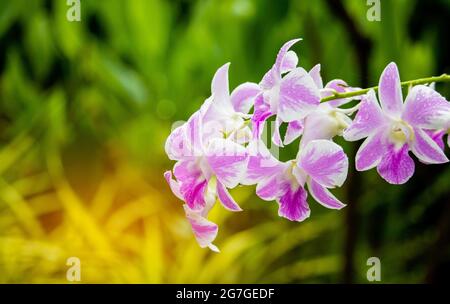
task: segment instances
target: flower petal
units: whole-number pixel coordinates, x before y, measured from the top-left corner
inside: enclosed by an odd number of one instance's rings
[[[169,185],[171,190],[174,194],[175,196],[181,200],[185,200],[184,199],[180,191],[180,189],[179,185],[172,177],[172,172],[169,170],[164,173],[164,176]]]
[[[302,68],[297,68],[293,70],[282,79],[280,86],[278,110],[278,114],[284,122],[289,122],[295,120],[302,119],[318,106],[320,102],[320,95],[319,91],[310,75]]]
[[[384,70],[380,78],[379,85],[379,92],[380,102],[382,107],[385,112],[395,117],[400,117],[402,110],[403,104],[403,100],[399,72],[397,66],[394,62],[391,62]]]
[[[186,214],[186,216],[191,225],[192,230],[197,241],[201,248],[209,247],[212,251],[219,252],[218,248],[214,245],[212,243],[215,239],[217,235],[218,231],[218,225],[206,219],[196,212],[190,210],[188,206],[184,205],[184,209]]]
[[[243,113],[248,113],[253,105],[255,99],[258,94],[260,94],[261,90],[260,86],[255,83],[247,82],[240,85],[234,89],[231,95],[231,102],[233,106],[235,111]]]
[[[311,179],[308,182],[308,190],[315,200],[325,207],[332,209],[341,209],[346,206],[346,205],[341,202],[328,190],[324,187],[318,183]]]
[[[267,119],[274,114],[270,111],[270,107],[264,100],[263,94],[261,94],[256,97],[255,102],[254,109],[254,113],[252,117],[253,135],[254,139],[260,139],[261,136],[264,128],[264,124]]]
[[[233,188],[244,178],[248,160],[248,153],[244,147],[230,140],[216,138],[211,140],[207,149],[206,157],[209,165],[216,176],[219,182],[223,183],[228,188]]]
[[[307,202],[307,193],[304,188],[300,186],[297,188],[293,187],[290,183],[286,182],[281,186],[284,190],[284,194],[279,198],[279,208],[278,212],[279,216],[286,218],[292,221],[297,221],[299,222],[304,220],[310,216],[310,211],[309,206]]]
[[[168,137],[165,143],[165,151],[168,156],[170,160],[179,160],[186,156],[193,156],[189,153],[189,149],[187,148],[186,141],[185,132],[186,124],[183,124],[172,131]]]
[[[280,126],[282,122],[280,119],[280,118],[277,117],[275,120],[275,124],[273,133],[272,138],[272,142],[276,145],[280,147],[283,147],[283,143],[281,139],[280,130]]]
[[[414,127],[429,129],[441,129],[445,128],[449,121],[450,113],[450,105],[448,101],[437,92],[428,86],[420,85],[413,87],[406,98],[404,110],[402,118]]]
[[[321,66],[320,64],[316,64],[309,72],[309,74],[312,78],[318,89],[322,89],[323,87],[323,82],[322,78],[320,74]]]
[[[224,186],[224,185],[219,182],[217,184],[217,193],[219,200],[225,208],[231,211],[242,211],[242,210],[238,204],[237,204],[228,191]]]
[[[443,151],[445,149],[444,140],[445,130],[423,130]]]
[[[444,163],[448,162],[448,159],[442,150],[435,141],[422,130],[414,127],[414,140],[411,145],[411,150],[417,158],[424,162],[428,164],[437,164]]]
[[[384,130],[379,131],[374,133],[367,138],[360,147],[357,152],[355,159],[355,163],[357,171],[364,171],[368,170],[377,166],[386,150]]]
[[[303,39],[300,38],[298,39],[294,39],[289,41],[284,44],[280,50],[277,55],[276,61],[274,65],[274,73],[278,75],[288,70],[295,68],[298,61],[298,59],[296,55],[294,59],[295,52],[289,52],[289,49],[296,43],[301,40]]]
[[[328,140],[313,140],[306,145],[299,153],[298,166],[306,172],[310,177],[323,186],[330,187],[341,186],[344,182],[346,178],[348,169],[348,159],[343,150],[340,146],[333,142]]]
[[[285,136],[284,141],[284,145],[287,145],[291,143],[301,135],[302,135],[303,131],[303,125],[302,121],[298,120],[295,120],[290,122],[289,121]]]
[[[414,172],[415,166],[413,159],[409,156],[408,151],[408,145],[406,144],[398,150],[393,144],[388,146],[386,151],[377,167],[377,170],[381,177],[389,183],[394,184],[403,184],[411,178]]]
[[[202,116],[200,111],[197,111],[191,116],[186,125],[185,130],[185,135],[187,139],[187,143],[189,147],[189,156],[199,156],[203,154],[203,147],[202,136],[203,132],[202,123]]]
[[[178,182],[179,186],[179,191],[183,198],[183,199],[192,210],[199,210],[204,208],[206,204],[205,197],[205,192],[207,185],[207,181],[203,175],[201,171],[196,165],[194,159],[190,159],[177,162],[174,167],[174,174]]]
[[[271,154],[263,142],[259,140],[250,143],[248,147],[249,157],[248,165],[245,178],[241,182],[242,184],[247,185],[252,185],[257,183],[261,181],[265,178],[273,176],[273,175],[283,171],[283,164],[272,155]]]
[[[347,130],[345,130],[343,135],[346,140],[351,141],[355,141],[367,137],[386,122],[386,119],[379,105],[373,90],[370,90],[362,99],[360,104],[359,109],[352,123]]]

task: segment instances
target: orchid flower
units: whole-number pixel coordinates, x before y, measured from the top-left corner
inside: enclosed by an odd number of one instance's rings
[[[320,101],[320,93],[314,82],[313,78],[302,68],[297,66],[298,58],[294,51],[288,51],[293,45],[302,39],[294,39],[284,44],[278,54],[275,63],[272,67],[264,76],[262,80],[259,84],[261,91],[255,98],[253,119],[255,137],[260,137],[264,122],[271,116],[276,115],[275,124],[275,132],[273,138],[273,142],[278,145],[282,146],[281,140],[279,134],[279,127],[282,122],[289,123],[287,133],[288,141],[292,141],[291,137],[298,133],[302,128],[298,121],[306,117],[306,115],[317,107]]]
[[[320,103],[313,111],[309,113],[303,121],[303,131],[301,143],[302,146],[306,145],[309,141],[317,139],[326,139],[330,140],[337,135],[342,135],[344,130],[350,125],[352,121],[348,116],[348,115],[353,113],[357,108],[357,107],[349,109],[341,109],[337,107],[345,104],[354,99],[359,99],[354,97],[352,98],[343,98]],[[324,88],[321,75],[320,74],[320,64],[316,64],[309,72],[321,94],[321,99],[332,95],[336,93],[344,93],[358,90],[358,88],[349,87],[346,82],[340,79],[334,79],[327,83]]]
[[[409,155],[409,150],[421,161],[432,164],[436,164],[448,162],[447,158],[443,152],[424,130],[429,129],[442,129],[449,117],[450,109],[449,103],[438,93],[428,86],[418,85],[411,88],[404,103],[403,102],[399,73],[395,63],[390,63],[382,73],[379,83],[379,96],[381,108],[378,103],[376,96],[373,90],[363,97],[357,114],[352,124],[344,133],[344,139],[351,141],[367,138],[356,154],[356,168],[361,171],[368,170],[376,166],[379,174],[388,182],[394,184],[403,184],[413,175],[415,166],[413,160]]]
[[[285,162],[280,162],[272,156],[262,142],[253,142],[249,148],[250,154],[247,176],[242,183],[248,185],[257,183],[256,194],[261,198],[268,201],[276,200],[279,205],[279,215],[293,221],[302,221],[311,215],[307,199],[307,192],[304,185],[307,185],[309,191],[316,201],[328,208],[335,209],[340,209],[345,206],[327,189],[341,186],[346,179],[348,168],[348,159],[340,146],[328,140],[315,140],[308,143],[299,153],[296,159]]]
[[[166,142],[166,152],[169,158],[177,161],[173,170],[176,181],[172,177],[172,171],[167,171],[164,175],[172,191],[177,197],[186,202],[184,208],[200,247],[208,247],[217,252],[218,248],[212,244],[218,229],[216,225],[205,218],[214,204],[217,196],[224,207],[231,211],[240,211],[241,209],[231,196],[226,188],[235,188],[244,176],[248,160],[246,148],[224,135],[241,130],[242,120],[241,115],[233,110],[228,90],[228,64],[216,71],[212,84],[212,96],[205,103],[200,110],[193,114],[188,122],[174,130],[169,136]],[[215,122],[215,126],[221,126],[206,131],[205,126],[210,126],[210,122]]]

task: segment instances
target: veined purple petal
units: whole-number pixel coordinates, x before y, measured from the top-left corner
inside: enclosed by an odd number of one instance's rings
[[[341,202],[328,190],[324,187],[318,183],[311,179],[308,182],[308,190],[315,200],[325,207],[332,209],[341,209],[346,206],[346,205]]]
[[[278,116],[285,122],[289,122],[295,120],[302,119],[318,106],[320,102],[320,93],[310,75],[302,68],[297,68],[293,70],[282,79],[280,86],[278,110]]]
[[[281,69],[281,73],[285,73],[290,71],[296,67],[298,63],[298,58],[297,54],[293,51],[288,51],[284,57],[282,62]]]
[[[284,183],[282,186],[284,194],[279,198],[279,208],[278,212],[279,216],[286,218],[292,221],[297,221],[299,222],[304,220],[310,216],[310,211],[309,206],[307,202],[307,193],[303,187],[299,186],[297,188],[292,186],[290,183]]]
[[[356,90],[356,88],[349,87],[347,83],[344,80],[340,79],[335,79],[330,81],[325,85],[324,90],[321,91],[321,97],[323,98],[332,95],[333,92],[342,93],[350,92]],[[347,103],[355,99],[358,99],[358,97],[351,97],[349,98],[344,98],[336,99],[328,101],[331,106],[334,107],[338,107]]]
[[[408,154],[409,149],[407,143],[398,149],[393,145],[388,145],[387,150],[377,167],[377,170],[381,177],[391,184],[403,184],[409,180],[412,176],[414,172],[415,166],[413,159]]]
[[[301,135],[302,135],[303,131],[303,125],[302,121],[298,120],[295,120],[290,122],[289,121],[285,136],[284,140],[284,144],[287,145],[291,143]]]
[[[253,133],[253,137],[256,139],[260,139],[262,133],[264,128],[264,123],[269,117],[273,115],[273,114],[270,109],[270,105],[266,104],[264,100],[263,94],[261,94],[256,97],[255,102],[254,109],[254,113],[252,117]]]
[[[212,243],[215,239],[217,235],[218,231],[218,226],[214,223],[201,216],[200,214],[191,210],[184,204],[184,209],[188,220],[191,224],[192,230],[197,241],[201,248],[209,247],[212,251],[219,252],[218,248],[214,245]]]
[[[271,201],[277,199],[279,196],[280,189],[281,177],[278,173],[273,175],[269,176],[258,183],[256,189],[256,194],[262,199],[267,201]]]
[[[250,155],[249,158],[248,165],[245,178],[241,182],[242,184],[247,185],[252,185],[257,183],[261,181],[266,178],[270,177],[283,171],[285,166],[270,153],[265,145],[262,141],[254,141],[249,144],[248,149]]]
[[[259,85],[255,83],[246,82],[240,85],[236,88],[233,91],[230,98],[235,111],[243,113],[248,113],[253,105],[255,100],[256,96],[261,93],[261,89]]]
[[[410,147],[414,155],[422,161],[428,164],[437,164],[444,163],[448,162],[448,158],[446,156],[443,151],[433,139],[428,136],[424,131],[418,128],[414,128],[414,139]]]
[[[306,145],[299,153],[298,166],[306,172],[310,177],[323,186],[330,187],[341,186],[344,182],[346,178],[348,169],[348,159],[343,150],[340,146],[333,142],[328,140],[313,140]]]
[[[445,128],[450,116],[450,105],[448,101],[437,92],[428,86],[421,85],[417,85],[410,90],[405,102],[404,110],[402,116],[402,118],[414,127],[429,129],[441,129]]]
[[[242,210],[238,204],[237,204],[228,191],[224,186],[224,185],[219,182],[217,182],[217,193],[219,200],[225,208],[231,211],[242,211]]]
[[[216,176],[219,182],[223,183],[228,188],[234,188],[244,177],[248,161],[248,153],[244,147],[230,140],[216,138],[216,139],[211,140],[207,149],[207,162]]]
[[[403,104],[403,100],[399,72],[397,66],[394,62],[391,62],[384,70],[380,78],[379,85],[379,96],[381,105],[384,111],[390,115],[394,117],[400,117],[402,112]]]
[[[352,123],[347,130],[345,130],[343,135],[346,140],[351,141],[355,141],[363,138],[368,136],[373,133],[387,121],[379,105],[373,90],[370,90],[362,99],[360,104],[359,109]]]
[[[356,169],[359,171],[364,171],[368,170],[377,166],[381,160],[387,149],[385,141],[385,131],[383,128],[378,131],[373,133],[365,140],[358,150],[356,156],[355,161]]]
[[[445,149],[444,140],[445,130],[423,130],[443,151]]]
[[[172,172],[170,171],[166,171],[164,174],[164,176],[169,185],[171,190],[174,194],[175,196],[181,200],[184,200],[184,198],[181,193],[180,190],[179,184],[172,178]]]
[[[314,82],[319,90],[323,88],[323,82],[322,78],[320,74],[321,66],[320,64],[316,64],[309,72],[309,74],[312,78]]]
[[[207,181],[203,175],[200,169],[196,165],[194,159],[190,159],[177,162],[174,167],[174,174],[178,182],[179,186],[179,191],[183,198],[183,199],[192,210],[199,210],[203,208],[206,204],[205,198],[204,196],[207,185]]]

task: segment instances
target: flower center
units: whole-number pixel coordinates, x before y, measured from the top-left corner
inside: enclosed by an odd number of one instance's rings
[[[403,146],[404,143],[412,141],[414,138],[414,132],[411,126],[406,122],[402,120],[397,120],[392,122],[390,129],[390,133],[389,134],[390,138],[394,144],[399,147]]]

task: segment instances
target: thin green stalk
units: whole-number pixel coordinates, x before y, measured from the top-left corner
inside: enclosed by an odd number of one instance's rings
[[[422,84],[426,84],[434,82],[449,82],[450,80],[450,75],[444,74],[440,75],[442,76],[436,76],[407,81],[401,82],[401,86],[412,86]],[[324,102],[337,99],[344,98],[352,97],[366,94],[368,91],[373,90],[377,91],[379,86],[374,86],[376,87],[372,87],[351,92],[341,93],[336,93],[330,96],[321,99],[321,102]]]

